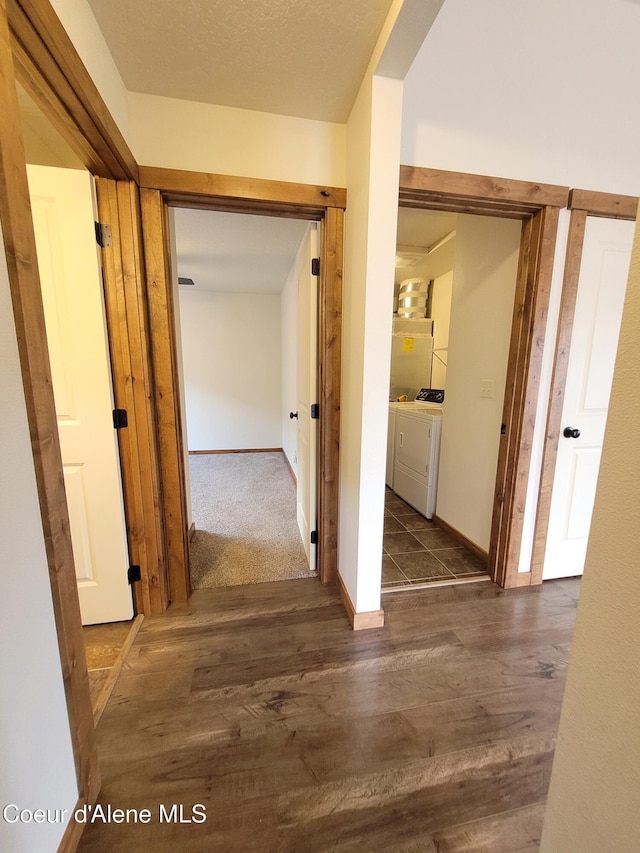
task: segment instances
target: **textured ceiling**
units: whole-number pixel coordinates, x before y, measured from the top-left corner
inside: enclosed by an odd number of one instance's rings
[[[267,293],[280,294],[308,223],[303,221],[270,217],[177,208],[175,214],[177,260],[179,276],[193,279],[196,289],[219,292]],[[416,209],[399,208],[397,245],[426,248],[433,245],[456,227],[457,215]],[[434,278],[453,267],[454,240],[422,262],[419,274]],[[412,276],[411,268],[397,271],[396,282]]]
[[[309,222],[280,218],[177,208],[175,212],[176,250],[179,276],[193,279],[197,289],[219,292],[260,293],[280,294]],[[193,289],[188,285],[180,289]]]
[[[392,0],[215,0],[88,0],[128,90],[202,102],[334,122],[345,122]]]

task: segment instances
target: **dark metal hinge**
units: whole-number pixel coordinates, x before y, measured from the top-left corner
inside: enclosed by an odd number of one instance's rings
[[[312,275],[316,276],[320,276],[320,257],[316,258],[313,258],[311,262],[311,267]]]
[[[97,244],[103,248],[108,247],[112,245],[112,233],[110,225],[102,223],[95,222],[95,232]]]
[[[141,580],[141,570],[139,565],[133,565],[128,568],[127,577],[128,575],[128,583],[131,584]]]
[[[313,530],[315,531],[311,531],[310,540],[311,540],[311,544],[315,545],[318,544],[318,530]]]
[[[319,405],[320,404],[316,403],[311,405],[310,409],[310,413],[311,419],[319,419]]]
[[[504,424],[501,424],[500,434],[502,435],[506,435],[506,433],[507,425],[503,423]]]
[[[128,418],[126,409],[113,409],[113,424],[115,429],[120,429],[128,427]]]

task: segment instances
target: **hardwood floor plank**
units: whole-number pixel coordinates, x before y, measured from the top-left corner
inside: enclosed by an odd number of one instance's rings
[[[314,789],[279,796],[278,801],[282,851],[301,849],[302,832],[307,838],[304,849],[310,853],[332,849],[330,839],[340,839],[334,849],[349,851],[362,850],[362,838],[367,837],[367,849],[376,850],[393,849],[393,845],[415,834],[425,834],[542,800],[546,791],[545,786],[552,758],[553,740],[545,736],[533,736],[486,748],[477,748],[402,766],[402,770],[348,780]]]
[[[529,853],[537,849],[561,703],[579,582],[546,583],[539,591],[503,591],[491,584],[397,593],[387,598],[386,628],[373,632],[352,632],[335,591],[308,580],[226,590],[204,590],[162,616],[145,620],[99,725],[98,736],[104,782],[99,803],[122,808],[149,808],[153,816],[150,824],[93,824],[86,827],[79,851],[155,851],[310,853],[389,850],[395,853]],[[204,824],[159,822],[159,805],[182,804],[188,815],[196,802],[207,808]]]
[[[535,853],[539,848],[544,816],[544,803],[538,803],[530,806],[501,814],[495,815],[435,833],[433,839],[435,845],[434,849],[441,853]]]

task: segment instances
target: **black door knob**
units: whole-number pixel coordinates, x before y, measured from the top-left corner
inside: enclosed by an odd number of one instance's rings
[[[580,437],[581,433],[579,429],[577,428],[566,427],[563,431],[564,437],[568,438],[572,438],[576,439]]]
[[[290,412],[289,415],[290,419],[296,418],[297,420],[298,416],[298,412]]]

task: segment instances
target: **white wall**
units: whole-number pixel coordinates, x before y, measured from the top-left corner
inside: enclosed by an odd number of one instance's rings
[[[128,93],[129,115],[132,132],[132,150],[139,164],[278,180],[344,186],[346,129],[343,125],[136,93]]]
[[[180,307],[188,439],[189,450],[280,448],[282,444],[281,413],[281,353],[280,296],[271,294],[218,293],[203,290],[180,288]]]
[[[88,0],[51,0],[51,4],[94,82],[130,148],[132,144],[129,131],[127,91],[90,6]]]
[[[421,0],[396,1],[392,5],[347,124],[347,178],[348,206],[345,236],[340,458],[340,492],[338,569],[357,613],[379,610],[388,401],[396,230],[403,64],[415,49],[413,40],[403,46],[394,40],[394,32],[407,29],[426,33],[441,3]],[[384,77],[375,73],[379,61],[384,63]],[[383,53],[388,42],[391,46],[389,55]]]
[[[489,544],[500,433],[522,224],[516,220],[460,215],[457,226],[456,257],[453,279],[446,394],[442,428],[440,463],[436,509],[437,515],[483,549],[488,550]],[[480,396],[481,381],[494,381],[494,396],[486,399]]]
[[[620,0],[566,0],[561,4],[548,0],[533,4],[520,0],[488,0],[479,5],[471,0],[447,0],[405,80],[401,160],[406,164],[523,179],[626,194],[640,193],[640,164],[636,155],[640,142],[640,116],[635,108],[635,81],[640,75],[640,5]],[[519,571],[529,571],[557,318],[563,274],[568,216],[561,212],[537,411]],[[567,51],[567,32],[581,55],[599,55],[599,63],[572,61]]]
[[[542,853],[578,853],[595,850],[636,853],[640,837],[640,811],[638,807],[638,758],[640,751],[640,575],[638,571],[640,496],[640,390],[637,380],[638,351],[640,347],[640,235],[637,229],[628,285],[591,530],[548,799],[541,848]]]
[[[640,194],[640,166],[636,154],[640,141],[640,118],[637,111],[637,81],[640,77],[640,5],[626,0],[539,0],[535,4],[527,0],[446,0],[406,79],[401,159],[406,164],[562,184],[619,193]],[[582,61],[586,56],[599,57],[597,62]]]
[[[446,389],[446,380],[450,326],[453,283],[454,273],[451,271],[434,279],[430,315],[434,322],[434,356],[432,360],[432,370],[431,387]]]
[[[362,87],[348,124],[347,184],[349,197],[349,219],[345,234],[345,274],[342,370],[340,475],[339,570],[357,612],[376,611],[380,605],[380,592],[386,436],[397,209],[397,173],[399,162],[399,123],[402,93],[401,81],[372,77]]]
[[[289,272],[281,296],[281,344],[282,366],[282,403],[281,407],[282,429],[282,447],[292,469],[297,477],[297,421],[290,418],[289,413],[296,410],[297,404],[297,344],[298,334],[297,311],[297,270],[298,258],[296,257]]]
[[[2,642],[0,646],[0,719],[0,752],[2,759],[0,778],[0,808],[13,803],[23,808],[74,809],[78,794],[44,543],[12,312],[4,251],[0,248],[0,398],[3,414],[0,424],[0,599],[2,611]],[[69,811],[63,824],[8,824],[0,818],[0,848],[18,853],[49,853],[56,850],[68,820]]]

